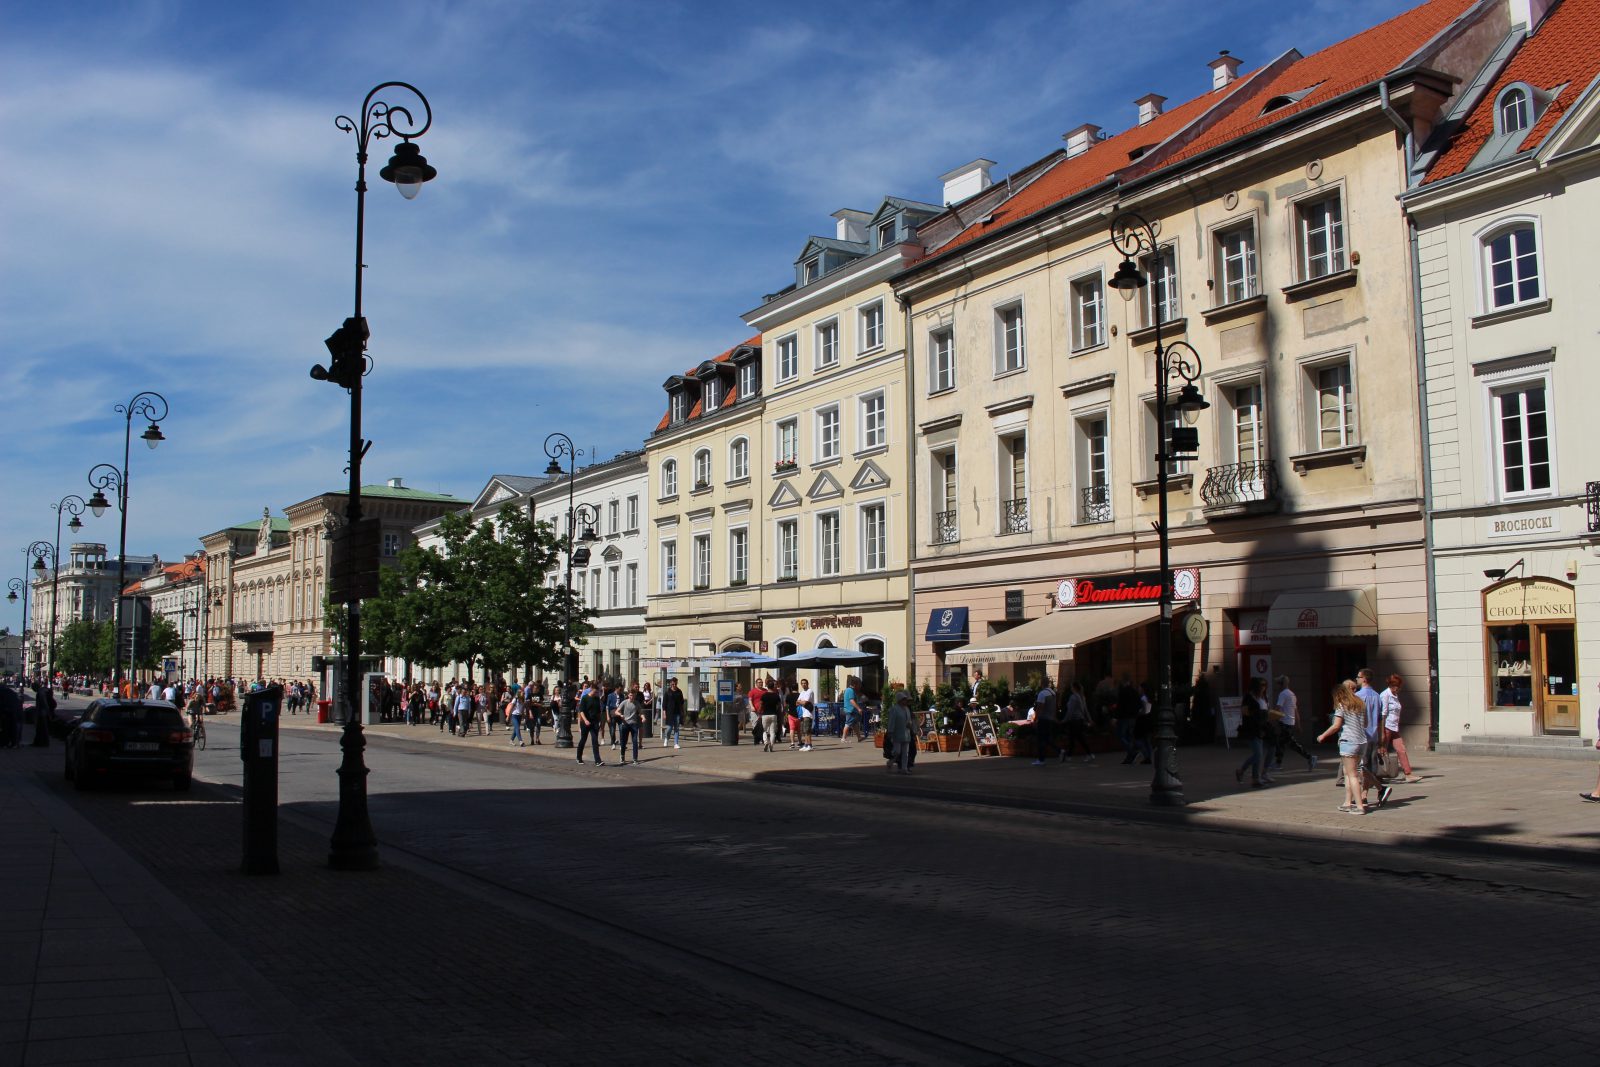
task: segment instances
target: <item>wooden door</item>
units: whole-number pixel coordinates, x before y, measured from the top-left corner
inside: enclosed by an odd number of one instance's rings
[[[1579,733],[1581,724],[1575,636],[1575,628],[1570,625],[1545,625],[1539,629],[1540,655],[1540,684],[1542,711],[1542,728],[1547,733]]]

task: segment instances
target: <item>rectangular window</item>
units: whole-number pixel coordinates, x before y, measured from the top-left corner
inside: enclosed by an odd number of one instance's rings
[[[1216,233],[1216,261],[1214,269],[1222,304],[1229,304],[1256,296],[1258,291],[1257,259],[1255,225],[1254,221]]]
[[[1003,497],[1000,518],[1002,533],[1024,533],[1030,530],[1028,490],[1028,449],[1026,433],[1021,433],[1002,439],[1005,468],[1005,483],[1002,488]]]
[[[670,401],[671,412],[670,421],[675,424],[683,421],[687,418],[688,408],[688,400],[687,395],[684,391],[680,390],[671,394]]]
[[[638,606],[639,584],[639,569],[637,563],[629,563],[626,568],[626,586],[627,606],[632,607]]]
[[[834,366],[838,363],[838,321],[834,320],[816,327],[816,364],[819,369]]]
[[[699,491],[710,488],[711,482],[711,455],[709,450],[699,450],[694,457],[694,490]]]
[[[667,460],[661,468],[661,497],[666,498],[676,497],[677,493],[677,466],[675,460]]]
[[[1262,401],[1262,388],[1258,383],[1235,387],[1232,391],[1234,461],[1241,465],[1258,463],[1265,458],[1264,419]]]
[[[862,559],[862,571],[884,570],[887,565],[887,537],[884,504],[865,505],[861,510],[863,544]]]
[[[737,585],[745,585],[748,579],[748,529],[741,528],[729,531],[730,583]]]
[[[1142,288],[1140,297],[1143,315],[1143,325],[1148,328],[1160,323],[1176,320],[1180,314],[1179,287],[1176,252],[1173,246],[1169,245],[1162,248],[1154,255],[1145,258],[1142,265],[1150,283]]]
[[[884,346],[884,307],[882,302],[878,301],[860,310],[860,322],[861,352],[867,352]]]
[[[896,222],[892,219],[879,225],[877,232],[879,250],[896,244]]]
[[[756,395],[759,391],[760,380],[758,363],[751,361],[740,366],[739,373],[739,396],[741,400],[748,399]]]
[[[1300,202],[1296,208],[1301,280],[1307,281],[1343,271],[1346,266],[1345,246],[1341,197],[1337,194],[1316,200]]]
[[[781,465],[792,465],[797,463],[798,449],[798,425],[796,421],[791,419],[778,424],[776,430],[777,434],[776,449],[777,463]]]
[[[886,447],[887,442],[886,398],[884,394],[880,392],[861,398],[861,444],[863,450]]]
[[[1164,450],[1162,446],[1168,441],[1172,430],[1185,425],[1180,411],[1170,407],[1167,412],[1166,427],[1166,434],[1163,434],[1157,424],[1157,414],[1155,402],[1151,401],[1146,406],[1146,425],[1148,429],[1149,442],[1147,468],[1151,479],[1158,477],[1156,454]],[[1169,459],[1167,466],[1168,475],[1187,473],[1190,461],[1182,459]]]
[[[1099,273],[1073,281],[1071,287],[1071,295],[1074,335],[1074,350],[1081,351],[1105,345],[1104,286]]]
[[[705,382],[703,388],[703,400],[702,415],[708,415],[714,412],[720,407],[722,398],[721,380],[714,377]]]
[[[778,382],[784,382],[792,379],[798,376],[798,354],[797,339],[792,335],[778,341]]]
[[[677,547],[674,541],[663,542],[661,547],[662,573],[662,588],[664,592],[671,593],[677,591]]]
[[[840,517],[838,512],[828,512],[817,517],[818,538],[818,571],[823,576],[833,576],[840,573],[841,565],[840,540]]]
[[[1541,383],[1525,385],[1499,391],[1493,396],[1497,426],[1501,489],[1504,495],[1510,496],[1548,491],[1551,486],[1551,455],[1545,386]]]
[[[808,284],[818,279],[820,275],[820,262],[817,258],[805,262],[803,267],[804,273],[804,284]]]
[[[400,550],[401,544],[401,534],[397,532],[384,532],[383,537],[383,556],[390,557],[397,555]]]
[[[1315,394],[1315,447],[1320,450],[1333,449],[1350,446],[1356,442],[1354,408],[1349,361],[1320,365],[1312,370]]]
[[[1025,334],[1023,308],[1020,302],[996,310],[996,375],[1019,370],[1025,366]]]
[[[615,534],[619,532],[620,501],[612,500],[608,502],[608,533]]]
[[[1078,482],[1077,521],[1081,524],[1110,522],[1113,516],[1110,496],[1108,419],[1103,415],[1094,415],[1077,420],[1077,474]]]
[[[838,458],[840,454],[840,421],[838,405],[833,405],[817,412],[818,460],[823,461]]]
[[[935,495],[933,542],[937,544],[953,543],[958,540],[958,471],[956,452],[952,450],[934,455],[934,470],[936,482]]]
[[[1489,304],[1494,310],[1540,299],[1542,290],[1536,231],[1532,225],[1524,224],[1501,232],[1483,244],[1489,283]]]
[[[747,439],[739,438],[734,441],[730,448],[730,480],[739,481],[749,477],[749,444]]]
[[[930,394],[952,389],[955,387],[954,346],[953,330],[947,328],[934,331],[929,336],[929,353],[930,363],[929,372]]]
[[[635,495],[627,498],[626,518],[627,522],[626,528],[627,532],[636,532],[639,528],[639,497]]]
[[[695,590],[703,590],[709,588],[711,568],[711,544],[709,535],[696,535],[693,540],[693,582]]]
[[[798,529],[797,522],[793,520],[786,520],[778,523],[778,581],[792,581],[798,578]]]
[[[608,608],[615,609],[619,607],[621,594],[620,581],[620,568],[616,566],[608,567],[607,577],[608,587]]]
[[[601,604],[601,585],[602,577],[600,569],[596,569],[591,572],[590,579],[590,598],[588,603],[598,610]]]

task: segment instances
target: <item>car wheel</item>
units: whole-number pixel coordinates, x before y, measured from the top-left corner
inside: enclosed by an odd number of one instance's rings
[[[189,772],[176,776],[173,780],[173,789],[177,792],[187,792],[191,789],[192,781],[192,776]]]

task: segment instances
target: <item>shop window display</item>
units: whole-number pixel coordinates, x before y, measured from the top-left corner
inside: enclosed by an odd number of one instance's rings
[[[1490,627],[1490,639],[1493,652],[1494,674],[1494,705],[1500,707],[1532,707],[1533,701],[1534,673],[1529,629],[1527,625]]]

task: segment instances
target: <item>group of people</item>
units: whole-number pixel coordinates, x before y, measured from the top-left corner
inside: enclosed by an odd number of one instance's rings
[[[818,699],[807,678],[776,679],[770,676],[754,679],[747,692],[741,683],[735,683],[729,710],[736,715],[743,728],[751,732],[753,741],[765,752],[771,752],[786,742],[788,750],[813,751],[813,734],[817,719]],[[863,739],[864,695],[858,678],[849,676],[841,698],[843,716],[842,743],[858,743]]]

